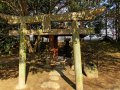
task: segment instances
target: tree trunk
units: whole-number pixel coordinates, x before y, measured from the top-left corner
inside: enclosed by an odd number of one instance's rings
[[[33,50],[35,53],[40,44],[41,36],[38,36],[35,42]]]
[[[105,38],[107,41],[108,36],[107,29],[107,12],[106,10],[105,22],[105,27],[106,33]]]
[[[27,41],[28,52],[31,53],[35,52],[34,51],[30,42],[30,41],[29,37],[26,37]]]

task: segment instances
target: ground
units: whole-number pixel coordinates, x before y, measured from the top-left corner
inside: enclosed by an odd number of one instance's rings
[[[102,43],[97,42],[88,44],[88,42],[84,43],[82,43],[82,47],[80,47],[85,49],[82,49],[82,54],[83,62],[87,62],[85,60],[91,59],[90,60],[97,64],[98,68],[98,78],[88,78],[87,76],[83,75],[84,90],[120,90],[120,53],[117,47],[111,46],[111,43],[106,43],[102,42]],[[36,58],[36,61],[32,60],[30,61],[32,62],[27,62],[27,66],[33,66],[26,70],[29,71],[27,74],[26,89],[24,90],[75,90],[75,76],[73,70],[68,66],[64,67],[67,69],[63,70],[57,68],[54,68],[54,70],[45,70],[41,69],[37,67],[34,67],[34,63],[38,63],[35,65],[38,66],[39,66],[40,63],[35,62],[38,60]],[[1,57],[0,55],[0,90],[15,90],[16,87],[18,82],[18,55],[14,55],[10,56],[6,55],[2,55]],[[51,82],[53,83],[53,87],[56,83],[61,87],[55,88],[57,89],[49,88],[42,88],[43,83],[45,83],[46,82]],[[56,71],[61,75],[59,76],[58,74],[59,79],[53,80],[50,79],[50,72],[55,70]],[[56,75],[51,75],[54,76]],[[71,72],[73,73],[70,73]]]

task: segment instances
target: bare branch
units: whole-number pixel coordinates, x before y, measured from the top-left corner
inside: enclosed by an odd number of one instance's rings
[[[6,5],[10,7],[14,10],[15,10],[14,6],[12,6],[9,2],[2,0],[1,1],[1,2],[6,4]]]

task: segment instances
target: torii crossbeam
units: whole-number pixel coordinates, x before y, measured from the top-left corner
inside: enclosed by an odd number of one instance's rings
[[[75,66],[76,84],[76,90],[83,90],[83,85],[82,70],[81,53],[80,45],[79,34],[83,31],[79,30],[77,22],[79,21],[86,20],[94,20],[94,19],[97,15],[101,14],[105,11],[105,7],[101,7],[103,8],[100,8],[92,10],[88,10],[77,12],[68,13],[64,14],[56,15],[50,15],[46,14],[33,16],[17,16],[7,15],[0,13],[0,17],[6,20],[10,24],[20,24],[20,30],[18,31],[11,32],[10,35],[15,35],[15,33],[20,35],[20,40],[19,57],[19,79],[18,88],[20,89],[25,88],[26,83],[25,85],[26,69],[26,35],[31,34],[27,29],[26,23],[30,23],[41,22],[42,24],[42,30],[35,31],[33,34],[40,35],[52,35],[69,34],[67,35],[71,34],[73,37],[73,46],[74,58]],[[59,30],[53,31],[51,28],[51,21],[70,21],[68,20],[72,21],[72,28],[69,30],[65,30],[65,32],[63,28],[63,30]]]

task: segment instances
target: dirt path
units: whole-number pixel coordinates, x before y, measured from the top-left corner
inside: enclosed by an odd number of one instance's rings
[[[114,75],[114,76],[108,73],[106,74],[101,73],[99,74],[99,78],[95,79],[91,79],[84,77],[84,90],[120,90],[120,76],[119,78],[120,72],[115,73],[118,75]],[[27,88],[24,90],[54,90],[56,89],[47,88],[43,89],[45,88],[41,88],[41,86],[43,82],[46,82],[53,81],[49,79],[48,72],[42,72],[44,73],[39,73],[32,75],[34,74],[30,73],[29,74],[27,82]],[[54,81],[52,82],[57,82],[60,86],[60,88],[56,90],[74,90],[75,84],[74,85],[75,81],[75,79],[74,81],[75,76],[68,74],[70,75],[65,75],[64,80],[61,76],[60,79],[58,81]],[[15,90],[16,84],[17,86],[17,78],[12,78],[14,79],[0,80],[0,90]]]

